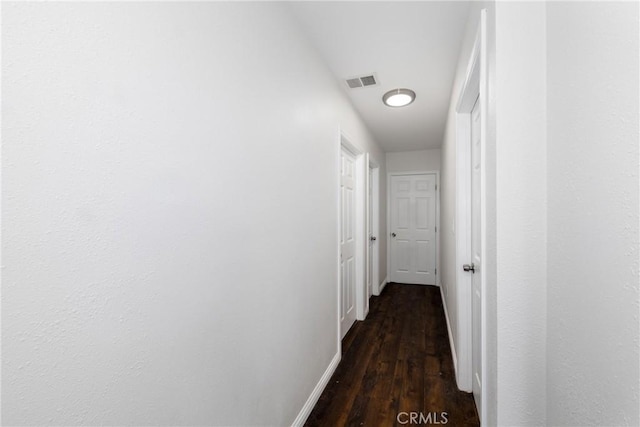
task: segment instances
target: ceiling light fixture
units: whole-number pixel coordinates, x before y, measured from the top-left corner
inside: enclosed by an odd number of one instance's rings
[[[394,89],[384,94],[383,99],[384,104],[390,107],[402,107],[410,104],[414,101],[416,96],[415,92],[409,89],[401,88],[397,89]]]

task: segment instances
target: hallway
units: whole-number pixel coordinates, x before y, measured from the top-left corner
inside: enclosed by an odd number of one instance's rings
[[[0,426],[390,426],[395,425],[502,426],[640,426],[640,2],[496,1],[206,1],[193,2],[1,2],[0,133],[1,174],[0,243],[1,377]]]
[[[458,426],[479,426],[472,395],[458,390],[456,386],[444,313],[439,288],[434,286],[404,285],[390,282],[379,297],[373,297],[369,315],[365,321],[356,323],[343,340],[343,358],[307,421],[306,426],[386,426],[406,424],[412,413],[422,413],[424,418],[432,421],[420,424],[443,424],[446,418],[448,424]]]

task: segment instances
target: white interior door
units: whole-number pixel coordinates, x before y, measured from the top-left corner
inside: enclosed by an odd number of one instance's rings
[[[341,154],[341,189],[340,226],[340,270],[341,275],[340,286],[340,323],[341,339],[345,335],[356,320],[356,243],[355,235],[356,219],[356,161],[354,156],[342,147]]]
[[[481,144],[480,121],[480,110],[479,103],[477,99],[470,116],[471,120],[471,230],[472,274],[472,361],[473,382],[472,388],[476,406],[481,418],[482,388],[481,368],[482,360],[481,344],[482,340],[481,331],[481,311],[482,289],[481,276],[478,271],[482,266],[481,239],[481,229],[480,214],[481,210],[480,197],[481,159],[480,154]]]
[[[390,208],[390,268],[390,280],[397,283],[436,285],[436,185],[437,181],[435,174],[418,174],[414,175],[391,175]]]
[[[374,234],[373,230],[374,230],[373,222],[374,216],[374,208],[373,203],[374,199],[373,194],[373,169],[369,167],[368,188],[368,215],[367,234],[369,246],[368,249],[368,256],[367,287],[367,299],[373,294],[373,287],[374,255],[374,247],[377,238]]]

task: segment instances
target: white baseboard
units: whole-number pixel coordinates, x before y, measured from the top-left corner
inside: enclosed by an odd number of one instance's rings
[[[341,359],[341,351],[338,351],[332,360],[307,400],[296,418],[292,423],[292,427],[303,426],[313,409],[338,365]]]
[[[447,327],[450,344],[451,352],[453,361],[454,373],[457,381],[458,375],[457,356],[452,332],[450,324],[449,316],[447,308],[446,300],[442,286],[440,286],[440,291],[444,309]]]

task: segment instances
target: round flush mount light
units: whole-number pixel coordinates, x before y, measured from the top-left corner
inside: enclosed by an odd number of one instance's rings
[[[414,101],[416,96],[415,92],[409,89],[401,88],[397,89],[394,89],[384,94],[383,99],[384,104],[390,107],[402,107],[410,104]]]

